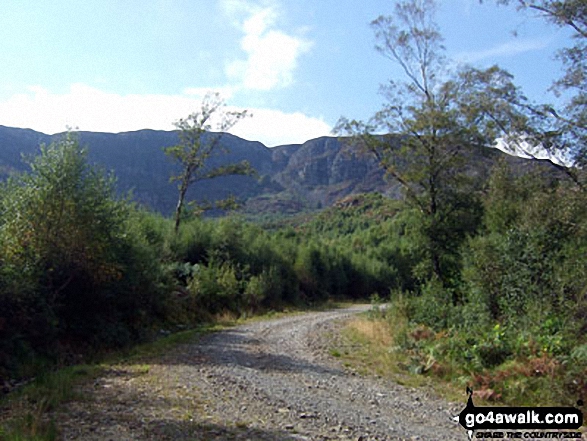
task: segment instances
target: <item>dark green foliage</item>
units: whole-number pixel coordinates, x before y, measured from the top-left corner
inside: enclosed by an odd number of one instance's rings
[[[587,257],[586,196],[569,181],[551,179],[540,170],[523,175],[513,173],[504,163],[495,169],[484,198],[483,227],[461,244],[458,254],[462,257],[462,264],[452,287],[440,284],[429,272],[412,291],[401,294],[403,313],[410,322],[422,324],[448,337],[418,344],[419,351],[432,351],[440,361],[456,366],[456,372],[466,372],[477,387],[495,389],[507,399],[517,400],[523,397],[546,397],[560,399],[568,395],[586,396],[587,384],[582,380],[587,372],[587,360],[582,358],[587,326]],[[538,379],[546,372],[555,373],[547,392],[544,388],[547,381]],[[508,385],[520,376],[518,383],[523,390],[507,392]],[[411,263],[416,270],[424,255],[416,253]],[[534,395],[528,395],[528,387],[535,387]],[[526,368],[527,364],[538,366],[534,370]]]
[[[374,292],[386,294],[399,277],[392,261],[396,255],[389,256],[390,262],[383,261],[380,257],[385,254],[385,248],[389,246],[390,221],[402,206],[379,195],[356,196],[347,208],[336,207],[326,210],[315,219],[306,220],[294,228],[289,226],[268,230],[255,225],[242,222],[239,218],[226,218],[218,220],[194,220],[184,223],[177,236],[171,239],[171,268],[181,289],[185,289],[195,309],[211,313],[229,311],[237,314],[280,308],[287,304],[314,303],[333,298],[367,298]],[[226,281],[228,288],[221,286]]]
[[[303,227],[303,235],[291,229],[268,232],[255,225],[240,222],[236,219],[227,218],[216,221],[195,220],[185,224],[177,238],[172,241],[173,260],[186,262],[175,266],[176,277],[195,297],[203,310],[210,312],[225,310],[237,312],[279,308],[286,304],[321,302],[329,298],[365,298],[377,289],[386,290],[390,279],[384,280],[388,274],[374,258],[368,258],[346,246],[346,238],[324,240],[313,223]],[[220,293],[224,289],[216,283],[221,279],[225,280],[232,272],[239,283],[230,296]]]
[[[1,190],[0,203],[0,298],[0,368],[14,369],[13,364],[39,353],[52,357],[58,354],[55,348],[126,345],[148,331],[149,318],[157,314],[164,276],[157,265],[156,256],[141,228],[131,221],[132,206],[114,197],[113,180],[87,164],[84,152],[73,135],[68,134],[59,143],[41,147],[41,154],[29,161],[31,171],[7,183]]]
[[[211,260],[206,266],[196,264],[188,284],[188,289],[194,297],[198,306],[207,312],[213,314],[229,310],[239,311],[242,307],[241,302],[241,293],[243,292],[245,285],[242,272],[228,262],[220,263],[215,260]]]
[[[125,345],[146,338],[157,329],[192,326],[226,312],[239,316],[296,305],[312,304],[334,298],[349,299],[386,298],[391,292],[393,304],[399,304],[406,329],[405,342],[411,350],[427,348],[426,342],[414,342],[408,331],[409,323],[421,323],[433,331],[450,336],[428,348],[435,357],[445,357],[473,372],[497,368],[517,357],[550,357],[566,367],[563,377],[567,389],[578,392],[587,386],[577,380],[587,367],[584,336],[587,329],[587,234],[585,194],[543,172],[515,175],[504,163],[495,169],[483,196],[460,194],[434,222],[414,206],[375,195],[352,196],[317,215],[269,229],[234,218],[186,220],[176,235],[173,220],[138,209],[114,196],[111,178],[88,165],[76,139],[69,136],[60,143],[42,148],[40,156],[31,160],[31,172],[5,183],[0,198],[0,374],[28,374],[71,353]],[[445,280],[440,280],[431,266],[433,252],[438,256]],[[442,247],[431,251],[436,240]]]
[[[583,194],[568,188],[564,183],[548,183],[538,177],[515,179],[500,167],[492,180],[486,206],[487,234],[471,240],[465,271],[466,278],[477,301],[483,301],[494,319],[518,321],[537,304],[547,312],[561,317],[581,307],[583,292],[580,280],[585,281],[581,268],[584,254],[576,250],[584,250],[587,239],[584,221],[586,207]],[[512,190],[504,193],[504,187]]]
[[[0,312],[0,365],[5,372],[27,375],[43,356],[54,361],[73,352],[79,353],[129,344],[147,337],[160,327],[191,326],[225,312],[240,315],[281,308],[287,305],[313,304],[332,298],[366,298],[374,292],[386,294],[397,273],[392,264],[380,260],[389,230],[386,212],[397,213],[398,207],[391,202],[376,196],[365,196],[364,201],[345,211],[337,222],[339,230],[328,237],[322,233],[325,217],[301,227],[270,231],[233,217],[216,220],[193,219],[185,222],[176,235],[171,220],[138,209],[114,196],[111,178],[89,166],[75,138],[70,135],[62,142],[43,149],[40,156],[32,160],[32,171],[5,185],[2,194],[0,292],[2,300]],[[335,219],[340,211],[332,209],[329,215]]]

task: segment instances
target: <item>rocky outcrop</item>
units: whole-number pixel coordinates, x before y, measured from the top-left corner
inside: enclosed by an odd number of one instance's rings
[[[324,137],[310,140],[300,145],[286,145],[269,148],[258,142],[248,141],[229,134],[223,134],[221,143],[225,152],[212,159],[212,165],[248,160],[257,172],[257,177],[234,176],[199,182],[187,192],[190,199],[214,201],[232,195],[246,202],[245,209],[253,213],[274,212],[289,213],[328,206],[349,195],[370,192],[378,192],[394,198],[402,197],[399,183],[385,178],[383,170],[372,156],[363,152],[347,139]],[[176,184],[170,182],[170,177],[178,172],[177,166],[163,153],[163,148],[178,143],[177,133],[169,131],[141,130],[117,134],[88,132],[79,132],[81,144],[87,147],[90,161],[115,174],[119,191],[124,195],[130,191],[136,201],[152,209],[169,215],[173,212],[177,198]],[[38,144],[56,141],[61,135],[47,135],[27,129],[19,129],[0,126],[0,180],[27,168],[21,158],[21,154],[30,155],[39,151]],[[482,180],[486,179],[495,160],[505,154],[494,149],[482,148],[462,152],[468,165],[465,172]],[[535,162],[509,157],[515,168],[521,169],[533,166]],[[388,141],[399,144],[399,137],[389,136]]]
[[[276,175],[274,179],[294,194],[308,202],[310,206],[323,206],[332,204],[336,200],[349,194],[373,191],[388,192],[390,186],[383,180],[383,172],[375,160],[368,155],[361,152],[353,145],[334,137],[323,137],[308,141],[294,150],[290,148],[288,162]],[[276,152],[273,157],[279,156],[283,164],[284,153]],[[280,146],[273,149],[279,151]]]

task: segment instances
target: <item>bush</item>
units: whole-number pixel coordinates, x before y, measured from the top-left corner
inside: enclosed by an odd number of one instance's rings
[[[114,180],[101,171],[88,165],[85,152],[72,134],[67,134],[61,141],[42,148],[40,155],[29,160],[31,171],[4,184],[0,190],[0,297],[2,301],[0,309],[0,359],[25,353],[56,355],[56,348],[121,345],[135,340],[148,331],[148,325],[158,313],[165,281],[153,244],[161,240],[149,233],[146,223],[139,226],[131,204],[115,197]],[[0,360],[7,369],[15,368]]]
[[[244,294],[244,298],[245,308],[251,312],[257,312],[263,309],[278,308],[283,304],[284,284],[279,276],[279,271],[276,267],[271,267],[267,270],[263,270],[258,276],[252,276],[248,282]]]
[[[235,267],[229,263],[213,260],[206,266],[198,264],[194,267],[193,275],[188,284],[188,288],[190,292],[194,297],[197,304],[201,309],[211,314],[215,314],[226,311],[235,311],[237,312],[241,310],[241,294],[244,284],[239,276]]]
[[[450,289],[446,288],[439,280],[431,279],[421,289],[421,294],[408,298],[412,305],[412,317],[415,322],[424,324],[438,331],[439,330],[451,327],[455,322],[455,312],[457,308],[453,306],[453,295]]]

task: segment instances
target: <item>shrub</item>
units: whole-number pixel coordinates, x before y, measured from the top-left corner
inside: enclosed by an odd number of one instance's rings
[[[255,312],[265,308],[278,308],[282,303],[284,286],[280,278],[278,269],[271,266],[268,270],[264,270],[257,276],[252,276],[246,286],[244,293],[244,302],[248,311]]]
[[[220,262],[212,260],[207,266],[198,264],[194,269],[194,273],[188,284],[188,288],[196,300],[198,306],[207,312],[212,314],[216,314],[225,311],[233,311],[237,312],[241,310],[241,295],[244,285],[242,279],[233,265],[227,262]]]
[[[73,134],[68,134],[58,142],[41,148],[40,155],[28,160],[31,170],[3,185],[0,192],[0,297],[2,301],[0,309],[0,353],[15,355],[26,353],[55,354],[58,342],[62,347],[128,344],[147,331],[151,319],[157,314],[165,281],[157,257],[158,252],[153,245],[161,240],[149,232],[145,222],[140,226],[129,202],[116,198],[113,178],[87,163],[86,154]]]
[[[439,280],[431,279],[421,288],[421,294],[413,296],[409,299],[413,306],[413,320],[418,323],[422,323],[436,330],[444,329],[453,325],[455,312],[456,308],[453,305],[453,295],[450,289],[444,287]]]

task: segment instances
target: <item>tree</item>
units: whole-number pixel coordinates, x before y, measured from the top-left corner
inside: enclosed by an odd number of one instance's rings
[[[473,232],[480,218],[473,192],[473,184],[466,174],[466,152],[472,148],[490,146],[502,135],[525,133],[531,120],[524,112],[525,98],[513,84],[511,75],[496,67],[483,70],[468,68],[452,72],[447,69],[442,38],[434,19],[436,4],[435,0],[404,0],[396,3],[394,16],[381,16],[372,22],[378,44],[375,49],[400,66],[407,79],[403,81],[392,80],[381,89],[387,104],[366,123],[342,118],[336,128],[341,132],[351,134],[365,149],[376,157],[389,176],[400,182],[405,191],[407,202],[420,213],[420,230],[429,264],[428,274],[446,284],[455,273],[459,245],[466,235]],[[391,133],[397,136],[380,135],[376,133]]]
[[[587,38],[587,6],[583,0],[497,0],[497,3],[507,5],[512,3],[516,3],[520,9],[527,9],[539,12],[547,20],[558,26],[567,26],[571,28],[575,34],[575,38],[583,39]],[[483,4],[483,0],[479,1]]]
[[[95,284],[118,277],[120,270],[112,255],[121,239],[123,219],[126,215],[125,203],[115,198],[114,179],[88,164],[86,150],[82,149],[75,134],[67,133],[62,139],[48,146],[42,145],[40,155],[28,160],[31,171],[8,183],[10,191],[2,202],[3,220],[0,229],[5,240],[4,257],[21,263],[23,267],[35,266],[40,272],[44,287],[48,294],[49,304],[53,304],[75,279],[81,277],[89,278]]]
[[[49,146],[42,145],[39,155],[29,159],[30,171],[15,177],[0,186],[0,321],[8,324],[10,338],[46,353],[53,353],[53,345],[58,337],[68,344],[126,343],[132,333],[138,331],[139,322],[152,314],[158,301],[158,271],[152,254],[147,254],[141,236],[129,224],[130,204],[116,197],[114,178],[88,163],[86,151],[80,147],[77,135],[69,133]]]
[[[552,90],[559,95],[563,93],[568,93],[572,95],[562,108],[556,110],[550,105],[537,106],[534,110],[536,114],[549,121],[550,127],[544,133],[543,138],[550,138],[545,147],[569,152],[574,165],[581,168],[587,165],[587,5],[584,0],[496,0],[498,4],[507,5],[513,3],[517,5],[518,9],[536,12],[542,18],[558,27],[569,29],[572,34],[574,44],[559,51],[558,56],[566,70],[563,76],[553,83]],[[576,177],[575,182],[580,184]]]
[[[175,126],[179,132],[179,144],[165,148],[165,153],[179,163],[183,170],[177,175],[172,177],[171,181],[178,181],[179,196],[175,214],[175,231],[178,232],[188,187],[198,181],[229,175],[249,175],[254,172],[247,160],[239,163],[210,167],[208,160],[218,153],[225,152],[221,145],[223,134],[229,130],[239,121],[247,115],[247,111],[226,111],[224,102],[217,93],[209,93],[204,98],[200,109],[187,117],[176,122]],[[219,202],[224,207],[228,206],[232,199]],[[213,126],[217,132],[212,132]]]

